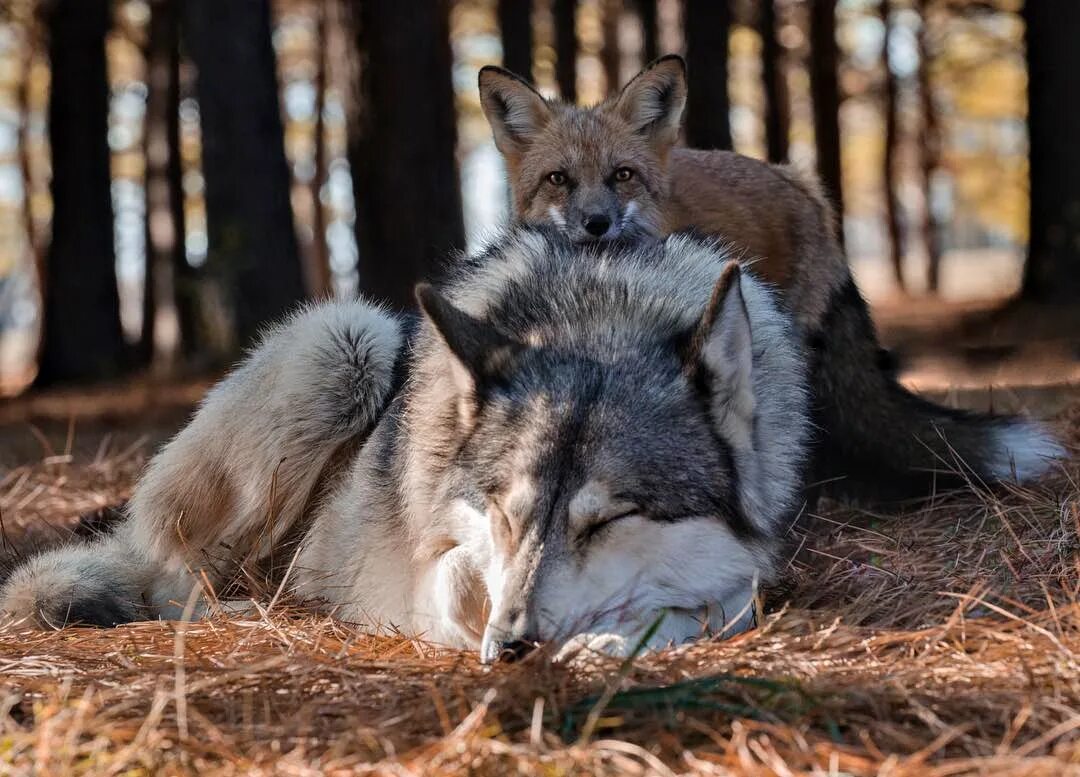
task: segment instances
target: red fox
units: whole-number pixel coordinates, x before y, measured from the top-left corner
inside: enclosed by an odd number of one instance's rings
[[[933,488],[957,482],[957,474],[988,481],[1039,476],[1064,450],[1041,426],[1022,418],[982,415],[940,407],[917,397],[899,384],[878,341],[867,306],[853,280],[837,236],[836,217],[815,180],[787,166],[767,164],[732,152],[677,148],[687,92],[685,64],[679,56],[666,56],[649,65],[615,96],[590,108],[545,99],[527,81],[499,67],[484,67],[479,74],[480,101],[508,170],[514,217],[521,222],[553,224],[574,241],[638,240],[690,229],[714,236],[739,250],[751,270],[777,286],[809,353],[818,439],[810,479],[831,494],[877,500],[925,495]]]

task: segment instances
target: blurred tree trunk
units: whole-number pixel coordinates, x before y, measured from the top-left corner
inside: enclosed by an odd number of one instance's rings
[[[623,4],[622,0],[606,0],[601,4],[602,42],[601,58],[605,76],[607,94],[614,94],[620,87],[621,54],[619,44],[619,24]]]
[[[52,195],[54,205],[52,239],[47,255],[43,343],[37,383],[41,385],[114,377],[121,371],[126,350],[121,328],[114,249],[114,220],[111,199],[110,153],[107,139],[108,93],[105,38],[110,26],[110,0],[56,0],[47,9],[52,82],[49,106],[49,131],[52,155]]]
[[[562,99],[571,103],[577,102],[577,43],[576,22],[577,0],[553,0],[553,19],[555,35],[556,65],[556,78]]]
[[[179,108],[183,96],[193,91],[190,78],[185,78],[181,65],[181,44],[178,33],[170,54],[169,66],[174,78],[175,89],[171,94],[166,126],[168,147],[170,151],[166,170],[171,218],[175,231],[176,243],[171,265],[172,298],[176,311],[180,342],[180,352],[187,360],[196,355],[201,348],[199,322],[199,299],[201,272],[188,262],[186,248],[186,225],[185,194],[183,186],[184,168],[181,150],[181,128]],[[178,32],[182,21],[178,18]],[[179,4],[176,11],[179,18]],[[169,0],[178,3],[182,0]]]
[[[838,51],[836,39],[836,0],[810,0],[810,82],[813,110],[818,172],[826,192],[833,204],[839,220],[843,215],[843,204],[839,116],[840,98],[838,80]]]
[[[17,97],[17,109],[20,117],[18,141],[20,174],[22,179],[24,200],[23,217],[27,246],[37,279],[40,293],[44,295],[45,267],[45,254],[42,244],[42,238],[37,227],[33,211],[33,197],[35,184],[32,166],[32,154],[30,149],[31,81],[34,64],[36,44],[31,38],[27,43],[27,50],[23,58]]]
[[[139,361],[145,365],[152,361],[154,354],[156,312],[159,305],[175,293],[174,269],[180,261],[186,264],[183,228],[183,194],[180,180],[170,173],[174,167],[179,168],[179,24],[178,0],[155,0],[152,5],[145,53],[148,91],[144,134],[146,215],[146,255],[142,329],[138,350]],[[184,330],[184,321],[177,308],[182,339],[192,337],[192,333]]]
[[[901,230],[896,178],[896,152],[898,143],[897,82],[892,68],[891,53],[889,47],[892,29],[890,0],[881,0],[878,8],[884,31],[881,60],[883,72],[883,109],[885,126],[882,177],[883,193],[885,201],[886,223],[889,240],[890,260],[898,289],[902,291],[906,289],[903,271],[903,238]]]
[[[784,62],[784,52],[777,35],[777,25],[776,0],[760,0],[759,31],[762,41],[762,75],[765,98],[765,123],[768,160],[775,163],[788,162],[789,140],[789,99]]]
[[[533,77],[532,68],[532,0],[499,0],[497,9],[503,52],[503,67],[531,81]]]
[[[461,194],[455,161],[456,141],[456,117],[451,75],[452,60],[449,37],[449,0],[421,4],[359,0],[358,13],[359,51],[363,54],[360,119],[349,140],[357,213],[356,227],[359,250],[359,280],[361,292],[405,310],[414,306],[413,285],[437,268],[448,250],[464,248]]]
[[[208,231],[207,273],[218,280],[233,312],[236,333],[242,346],[248,344],[264,324],[281,316],[305,296],[290,198],[290,177],[285,154],[274,51],[271,44],[270,0],[249,0],[223,3],[218,0],[184,0],[186,39],[198,71],[196,87],[200,113]]]
[[[923,240],[927,256],[927,289],[931,294],[938,291],[942,249],[939,225],[932,207],[932,189],[934,172],[939,162],[941,150],[941,139],[931,76],[931,53],[928,6],[927,0],[917,0],[916,9],[920,16],[920,28],[917,40],[919,63],[917,73],[919,88],[922,118],[919,143],[924,203],[923,228]]]
[[[312,210],[312,232],[311,249],[307,258],[307,288],[310,295],[322,299],[332,296],[332,282],[326,231],[327,226],[322,200],[322,191],[326,178],[326,139],[325,118],[326,92],[329,81],[329,33],[331,5],[336,4],[336,0],[320,0],[316,5],[317,23],[316,45],[317,67],[315,82],[316,97],[315,112],[313,174],[311,184]]]
[[[635,0],[635,5],[640,21],[643,37],[642,54],[645,65],[650,63],[659,57],[659,34],[657,4],[657,0]]]
[[[732,19],[729,0],[686,0],[684,7],[684,28],[688,77],[688,96],[686,114],[686,140],[689,147],[705,149],[732,149],[729,113],[730,105],[728,95],[728,60],[730,27]]]
[[[1024,4],[1027,43],[1030,155],[1030,244],[1022,291],[1023,297],[1036,303],[1080,303],[1080,142],[1080,101],[1076,100],[1076,77],[1080,70],[1080,48],[1076,40],[1076,32],[1080,27],[1080,4],[1074,0],[1030,0]]]

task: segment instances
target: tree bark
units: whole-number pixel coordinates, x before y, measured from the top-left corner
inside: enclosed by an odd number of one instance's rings
[[[413,286],[434,271],[450,250],[465,247],[459,179],[455,162],[456,120],[452,83],[448,0],[434,0],[429,5],[399,2],[359,2],[359,50],[363,53],[362,82],[363,99],[359,123],[351,132],[350,152],[357,212],[356,228],[359,251],[359,279],[361,291],[404,310],[414,307]]]
[[[180,261],[186,264],[183,227],[183,193],[178,180],[174,183],[170,171],[179,165],[179,17],[177,0],[156,0],[152,4],[145,54],[148,92],[144,134],[146,216],[146,267],[144,285],[143,320],[137,358],[143,364],[149,364],[154,357],[155,322],[158,305],[175,293],[174,269]],[[181,328],[181,338],[193,336]]]
[[[634,0],[642,29],[643,39],[642,53],[644,62],[648,64],[659,57],[659,34],[657,4],[657,0]]]
[[[556,63],[556,78],[562,99],[571,104],[577,101],[577,44],[576,22],[577,0],[553,0],[553,16],[555,35]]]
[[[317,19],[317,69],[315,81],[316,98],[315,111],[313,175],[310,188],[312,200],[312,237],[310,253],[308,257],[307,288],[312,296],[323,299],[331,297],[333,291],[326,231],[327,227],[321,194],[326,178],[326,148],[325,109],[329,67],[329,5],[337,0],[319,0],[316,7]]]
[[[109,0],[56,0],[47,11],[52,82],[49,106],[49,130],[52,158],[52,195],[54,204],[52,238],[47,257],[43,343],[37,385],[84,381],[113,377],[121,371],[126,350],[121,328],[114,249],[114,219],[111,200],[110,150],[107,141],[108,91],[105,37],[111,24]]]
[[[1080,46],[1076,46],[1075,31],[1080,28],[1080,4],[1072,0],[1030,0],[1024,4],[1028,69],[1030,160],[1030,244],[1022,291],[1023,298],[1039,303],[1074,304],[1080,299],[1080,143],[1080,103],[1075,99],[1076,75],[1080,70]]]
[[[939,163],[941,151],[941,139],[930,69],[931,53],[927,0],[918,0],[916,9],[920,16],[921,26],[917,40],[919,61],[917,73],[921,106],[920,157],[924,203],[924,209],[922,226],[924,247],[927,255],[927,290],[931,293],[938,292],[942,251],[940,226],[933,211],[931,193],[934,172]]]
[[[304,297],[304,287],[290,198],[290,178],[284,147],[275,58],[271,42],[270,0],[248,0],[224,3],[219,0],[184,0],[186,39],[198,70],[196,85],[203,139],[203,166],[209,242],[206,272],[218,280],[233,312],[238,344],[246,346],[266,323],[280,317]]]
[[[835,209],[838,217],[842,219],[843,208],[841,156],[839,117],[840,98],[838,79],[838,49],[836,39],[836,0],[810,0],[810,40],[811,44],[810,83],[813,107],[818,172],[823,186]]]
[[[684,7],[684,27],[688,76],[688,96],[686,112],[686,140],[689,147],[707,149],[732,149],[729,114],[728,79],[728,58],[731,9],[729,0],[686,0]]]
[[[623,4],[621,0],[606,0],[601,4],[602,24],[602,44],[601,56],[605,77],[607,94],[614,94],[620,87],[621,52],[619,46],[619,28],[620,16]]]
[[[176,240],[171,263],[172,298],[176,311],[180,342],[180,352],[187,359],[197,354],[201,346],[199,335],[199,288],[201,273],[188,262],[186,248],[186,221],[183,161],[181,155],[181,125],[179,111],[182,95],[191,91],[190,79],[182,80],[179,27],[181,22],[177,8],[177,33],[170,52],[169,67],[172,74],[173,87],[168,98],[170,103],[166,126],[169,155],[166,171],[171,219],[175,232]]]
[[[39,292],[44,299],[45,283],[45,252],[42,246],[42,239],[35,220],[32,205],[35,183],[33,172],[30,145],[31,80],[36,48],[32,41],[28,41],[27,50],[23,58],[17,98],[17,103],[20,120],[18,134],[19,164],[23,187],[23,220],[28,252],[32,261],[39,288]]]
[[[533,77],[532,70],[532,0],[499,0],[497,9],[503,53],[503,67],[531,81]]]
[[[765,120],[767,155],[770,162],[783,163],[788,162],[789,144],[789,98],[784,61],[785,54],[777,35],[777,17],[775,0],[760,0],[759,31],[762,41],[762,75],[765,98]]]
[[[897,287],[902,291],[906,289],[903,271],[903,238],[901,229],[895,170],[898,139],[897,84],[893,73],[889,44],[892,27],[891,20],[891,0],[880,0],[879,12],[884,28],[881,61],[883,72],[883,109],[885,128],[882,170],[883,193],[885,201],[886,225],[889,238],[889,255]]]

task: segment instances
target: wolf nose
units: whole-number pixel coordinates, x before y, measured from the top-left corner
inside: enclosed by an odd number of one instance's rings
[[[611,221],[609,217],[597,214],[588,216],[584,220],[583,225],[586,231],[591,235],[595,237],[601,237],[606,234],[611,225]]]
[[[495,651],[494,659],[504,663],[513,663],[522,660],[534,650],[536,646],[536,641],[525,639],[518,639],[509,641],[496,643],[495,647]]]
[[[481,657],[482,663],[489,664],[497,662],[510,663],[522,660],[537,647],[538,641],[529,637],[525,637],[518,639],[486,639],[481,649]]]

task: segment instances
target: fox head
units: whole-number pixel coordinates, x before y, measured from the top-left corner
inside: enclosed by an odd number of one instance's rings
[[[718,252],[697,245],[705,260],[663,261],[679,244],[670,240],[611,256],[532,234],[518,240],[530,244],[531,260],[516,250],[484,258],[485,270],[446,294],[424,286],[417,293],[440,369],[425,375],[426,384],[441,386],[439,402],[427,405],[419,424],[442,427],[434,491],[446,495],[434,513],[458,515],[487,546],[477,565],[488,600],[481,652],[490,661],[510,646],[540,642],[560,644],[582,633],[602,633],[630,642],[667,608],[689,612],[709,605],[711,626],[723,625],[739,595],[747,603],[752,579],[771,565],[774,518],[790,508],[802,443],[800,370],[795,362],[778,371],[771,359],[793,357],[795,344],[778,341],[770,295],[731,261],[718,273]],[[768,424],[779,421],[773,402],[781,397],[795,409],[774,435]],[[678,284],[692,277],[697,281],[688,299],[679,297]],[[667,635],[680,641],[698,635],[691,633]],[[773,479],[770,466],[784,471]]]
[[[506,162],[516,218],[523,223],[552,223],[575,241],[598,241],[658,234],[663,230],[662,206],[668,190],[667,155],[678,139],[687,95],[685,64],[677,55],[658,59],[626,85],[619,95],[589,109],[544,99],[527,81],[499,67],[487,66],[479,72],[479,87],[482,107],[493,131],[495,142]]]

